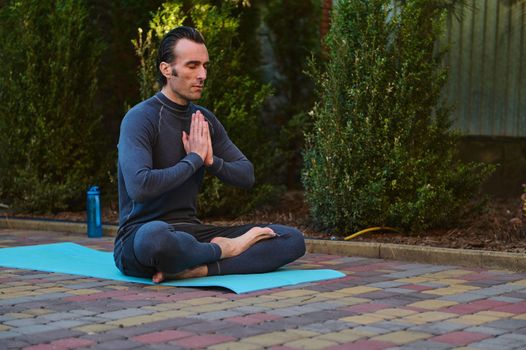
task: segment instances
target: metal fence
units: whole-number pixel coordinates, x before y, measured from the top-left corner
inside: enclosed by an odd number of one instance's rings
[[[449,67],[449,80],[447,91],[449,101],[454,107],[455,128],[468,135],[526,137],[526,0],[470,0],[454,14],[450,14],[447,21],[446,41],[449,47],[446,63]]]

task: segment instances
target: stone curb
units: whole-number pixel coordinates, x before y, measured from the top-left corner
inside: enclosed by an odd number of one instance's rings
[[[10,229],[51,231],[73,233],[87,234],[87,224],[83,223],[67,222],[63,221],[45,220],[22,219],[14,218],[8,218],[4,217],[0,219],[0,228],[6,229]],[[117,231],[117,225],[103,225],[103,236],[115,236]]]
[[[418,246],[398,244],[338,241],[331,241],[306,239],[308,252],[330,254],[348,256],[358,256],[370,258],[389,259],[422,263],[449,265],[457,265],[469,267],[477,267],[489,269],[493,268],[517,271],[526,271],[526,254],[506,252],[445,248],[425,246]]]
[[[469,267],[492,268],[519,271],[526,271],[526,254],[491,251],[445,248],[382,243],[335,241],[312,239],[306,239],[307,251],[311,253],[317,253],[335,255],[384,259],[390,259],[413,262],[434,264],[457,265]],[[88,226],[84,223],[76,223],[57,221],[5,218],[0,218],[0,228],[9,229],[37,230],[86,234]],[[117,225],[103,225],[103,236],[115,236],[117,231]]]

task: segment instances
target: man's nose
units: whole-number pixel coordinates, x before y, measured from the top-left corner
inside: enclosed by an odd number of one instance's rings
[[[202,80],[204,81],[207,77],[207,69],[203,66],[201,66],[198,73],[198,79]]]

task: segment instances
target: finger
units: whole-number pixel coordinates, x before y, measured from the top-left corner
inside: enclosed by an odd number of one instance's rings
[[[205,123],[202,116],[198,116],[199,121],[199,125],[200,129],[201,137],[206,137],[205,132]]]
[[[203,127],[204,117],[200,110],[197,110],[195,114],[196,114],[196,117],[202,127]]]
[[[190,129],[190,135],[192,136],[196,136],[197,134],[198,126],[197,119],[195,113],[192,116],[191,124]]]
[[[208,141],[211,152],[212,152],[212,138],[210,133],[208,129],[208,134],[207,132],[208,137]]]
[[[184,150],[188,153],[189,153],[189,138],[187,133],[183,131],[182,136],[182,141]]]

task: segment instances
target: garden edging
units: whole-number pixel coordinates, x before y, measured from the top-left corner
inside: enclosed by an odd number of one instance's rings
[[[506,269],[516,271],[526,271],[526,255],[519,253],[462,249],[443,248],[437,247],[382,243],[335,241],[316,239],[306,239],[307,251],[313,253],[384,259],[391,259],[421,263],[455,265],[471,267]],[[37,230],[86,234],[87,228],[85,223],[78,223],[50,220],[21,219],[4,217],[0,219],[0,228],[6,229],[29,230]],[[117,229],[117,225],[103,225],[103,236],[115,236]]]

